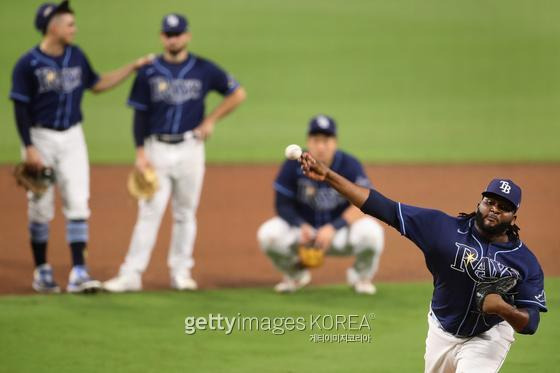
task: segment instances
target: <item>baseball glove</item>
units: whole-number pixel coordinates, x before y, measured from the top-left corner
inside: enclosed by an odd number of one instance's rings
[[[136,168],[128,175],[127,186],[128,190],[131,196],[137,199],[151,199],[159,187],[157,175],[153,169],[149,168],[142,172]]]
[[[50,167],[45,167],[38,169],[31,167],[24,163],[19,163],[15,168],[13,174],[16,180],[17,184],[21,186],[27,190],[32,192],[35,196],[39,197],[43,195],[47,190],[56,180],[54,170]]]
[[[513,304],[513,296],[507,293],[517,284],[517,278],[510,276],[504,277],[491,282],[486,282],[478,283],[476,287],[476,293],[475,295],[477,308],[479,312],[483,312],[482,308],[485,297],[489,294],[497,294],[501,296],[508,304]]]
[[[305,246],[300,246],[298,249],[298,255],[301,265],[306,268],[315,268],[319,267],[323,264],[324,258],[324,254],[323,250],[317,248]]]

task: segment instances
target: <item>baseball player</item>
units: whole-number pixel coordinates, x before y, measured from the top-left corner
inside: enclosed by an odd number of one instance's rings
[[[163,214],[170,197],[172,198],[173,218],[172,238],[168,258],[171,287],[180,290],[195,290],[197,286],[190,273],[195,261],[192,257],[196,231],[195,213],[199,201],[205,167],[204,141],[213,133],[215,123],[236,108],[246,97],[245,91],[234,78],[212,62],[188,51],[187,46],[192,37],[186,17],[178,14],[168,14],[163,18],[160,38],[165,52],[153,61],[153,65],[142,68],[137,74],[128,103],[134,110],[134,138],[136,146],[136,166],[140,171],[153,167],[159,179],[159,188],[151,199],[140,200],[137,221],[134,228],[128,252],[117,277],[104,283],[104,288],[110,292],[141,291],[141,276],[148,264]],[[216,91],[225,97],[215,109],[205,116],[205,97],[211,91]]]
[[[88,239],[89,166],[86,146],[81,125],[82,120],[81,103],[84,90],[89,89],[97,93],[110,89],[126,79],[135,69],[147,62],[148,58],[142,58],[115,71],[99,76],[92,68],[86,56],[78,46],[72,44],[76,30],[74,14],[67,0],[59,4],[49,3],[42,4],[36,12],[35,26],[43,35],[40,44],[24,54],[15,65],[10,96],[14,103],[17,128],[22,143],[24,160],[30,166],[38,170],[49,166],[54,169],[63,204],[63,211],[66,218],[66,236],[71,249],[73,266],[69,276],[67,292],[91,292],[101,287],[100,283],[90,277],[85,265],[84,254]],[[28,192],[28,206],[29,228],[35,267],[32,286],[37,292],[59,292],[60,288],[54,280],[52,268],[47,262],[46,255],[49,232],[49,223],[54,215],[54,190],[52,186],[42,197]]]
[[[384,244],[384,231],[376,220],[363,214],[326,183],[311,180],[304,175],[297,160],[287,160],[283,165],[274,183],[275,195],[275,204],[277,216],[267,221],[259,228],[257,236],[261,248],[274,264],[284,275],[284,279],[274,287],[277,292],[293,292],[308,284],[311,279],[310,271],[301,267],[298,257],[298,249],[300,245],[318,247],[328,254],[337,256],[350,255],[356,256],[355,264],[347,271],[347,280],[357,293],[374,294],[377,290],[371,282],[378,268],[380,257]],[[330,117],[318,114],[309,121],[307,144],[308,151],[323,162],[354,182],[367,188],[371,185],[360,162],[352,156],[337,149],[337,131],[335,121]]]
[[[514,331],[523,334],[532,334],[536,332],[540,318],[540,312],[547,312],[542,269],[533,253],[518,237],[519,228],[515,225],[516,215],[521,203],[521,188],[509,179],[493,179],[485,190],[474,212],[453,217],[440,211],[406,205],[389,199],[377,191],[354,184],[338,173],[317,161],[308,153],[301,158],[303,172],[312,179],[326,182],[366,213],[374,216],[392,226],[421,249],[434,280],[434,290],[428,317],[429,330],[426,341],[425,372],[495,372],[499,370],[514,339]]]

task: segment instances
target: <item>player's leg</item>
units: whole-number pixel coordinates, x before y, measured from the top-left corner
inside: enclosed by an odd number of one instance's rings
[[[468,340],[462,345],[457,354],[457,373],[473,372],[490,373],[498,372],[501,367],[514,340],[514,329],[506,322],[502,322],[484,333]]]
[[[272,262],[274,266],[284,274],[284,279],[274,287],[277,292],[288,292],[295,291],[309,283],[311,279],[309,271],[301,268],[297,254],[297,245],[299,240],[300,232],[299,228],[290,226],[286,221],[279,217],[275,217],[262,224],[257,233],[257,237],[260,247]]]
[[[173,170],[172,206],[173,210],[173,221],[172,234],[168,257],[168,264],[170,271],[171,287],[180,290],[194,290],[198,287],[191,275],[191,270],[194,265],[193,252],[197,228],[196,213],[202,188],[205,169],[205,151],[203,142],[194,138],[177,145],[170,145],[178,160]]]
[[[29,191],[27,194],[28,202],[28,227],[30,234],[30,242],[32,250],[35,267],[32,286],[36,291],[45,293],[60,292],[60,288],[54,280],[52,268],[47,261],[47,250],[49,234],[49,224],[54,216],[54,188],[52,185],[40,198]],[[43,164],[48,167],[55,167],[54,152],[56,152],[56,144],[53,137],[49,134],[50,130],[31,128],[31,135],[32,142],[39,153]]]
[[[77,125],[59,134],[58,139],[60,150],[57,154],[57,183],[60,189],[63,206],[63,210],[66,220],[66,238],[70,248],[73,266],[70,272],[67,291],[74,293],[86,293],[95,292],[100,289],[101,285],[99,281],[95,280],[90,276],[85,263],[85,252],[89,238],[89,226],[88,221],[90,214],[88,202],[90,194],[89,183],[89,163],[86,145],[81,125]]]
[[[169,174],[170,159],[163,148],[155,140],[147,139],[145,145],[146,153],[158,176],[159,188],[150,200],[139,200],[138,205],[138,216],[133,231],[128,251],[124,261],[120,268],[118,276],[105,282],[103,286],[105,290],[113,292],[135,291],[142,290],[141,277],[147,267],[156,241],[157,235],[171,192],[171,180]]]
[[[384,246],[384,231],[380,224],[374,219],[368,216],[364,216],[348,227],[340,230],[334,237],[332,246],[328,253],[331,255],[354,255],[356,259],[353,266],[347,270],[347,275],[348,281],[358,293],[373,294],[377,291],[375,287],[372,283],[372,280],[378,270],[380,259]]]
[[[448,333],[442,329],[434,314],[430,310],[428,317],[428,332],[426,340],[426,348],[424,357],[425,363],[425,373],[454,373],[456,370],[456,354],[464,341]]]

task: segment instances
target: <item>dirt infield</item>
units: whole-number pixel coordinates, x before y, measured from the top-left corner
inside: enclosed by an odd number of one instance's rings
[[[518,219],[522,238],[537,255],[547,276],[560,275],[560,256],[556,255],[560,246],[560,238],[555,225],[560,219],[560,165],[512,165],[478,166],[373,166],[366,169],[376,187],[390,197],[406,203],[441,209],[451,214],[473,211],[482,189],[491,178],[497,176],[512,178],[523,186],[524,198]],[[273,194],[271,185],[277,170],[277,166],[213,166],[208,168],[198,216],[199,230],[196,243],[194,276],[203,288],[271,285],[280,277],[256,246],[256,231],[261,222],[273,215]],[[136,204],[127,194],[124,186],[128,167],[97,166],[92,169],[92,186],[90,232],[89,268],[96,278],[103,280],[115,275],[125,254],[136,215]],[[25,197],[23,191],[15,186],[11,176],[11,167],[1,166],[0,175],[0,293],[31,293],[32,260],[28,242]],[[430,278],[419,250],[390,227],[386,228],[386,246],[377,280],[382,281],[426,280]],[[169,210],[167,211],[144,283],[146,289],[168,288],[169,283],[166,259],[171,227]],[[58,282],[65,286],[70,265],[70,253],[65,242],[64,223],[58,199],[57,215],[51,226],[51,238],[48,251],[49,262],[53,265]],[[314,273],[314,283],[344,282],[345,269],[352,262],[350,258],[328,258],[325,265]]]

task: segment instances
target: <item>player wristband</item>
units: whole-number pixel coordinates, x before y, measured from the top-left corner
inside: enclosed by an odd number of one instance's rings
[[[348,225],[348,222],[342,217],[340,217],[338,218],[332,222],[331,223],[336,230],[340,229]]]

